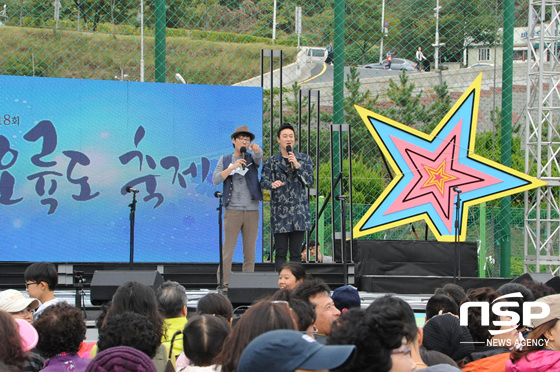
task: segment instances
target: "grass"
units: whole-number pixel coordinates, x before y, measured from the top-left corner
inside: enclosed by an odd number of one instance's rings
[[[10,75],[111,80],[124,68],[125,73],[129,75],[129,80],[139,81],[140,69],[140,35],[117,35],[72,31],[56,31],[49,29],[3,26],[0,33],[0,50],[2,57],[0,64],[0,73]],[[280,46],[271,46],[265,43],[232,43],[193,39],[189,37],[168,37],[166,41],[166,81],[175,83],[174,73],[180,73],[188,83],[198,84],[229,85],[260,75],[260,49],[280,49]],[[155,81],[154,36],[144,35],[145,81]],[[296,47],[282,47],[285,59],[284,65],[295,60]]]

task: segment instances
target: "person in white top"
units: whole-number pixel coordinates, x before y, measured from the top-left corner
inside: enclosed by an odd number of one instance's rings
[[[418,47],[418,51],[417,49],[416,54],[417,68],[420,69],[418,70],[423,72],[425,71],[424,66],[424,62],[426,59],[422,51],[422,47]]]

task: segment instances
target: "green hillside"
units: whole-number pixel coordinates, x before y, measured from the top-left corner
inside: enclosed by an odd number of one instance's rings
[[[0,33],[1,57],[0,73],[8,75],[34,76],[110,80],[119,75],[122,67],[129,80],[139,81],[140,71],[140,35],[115,35],[97,32],[59,31],[37,28],[1,26]],[[229,85],[260,75],[260,49],[282,49],[284,53],[284,65],[295,61],[296,47],[272,46],[264,42],[244,43],[204,40],[186,36],[168,36],[166,40],[167,51],[166,56],[166,81],[175,82],[174,73],[180,73],[188,83],[200,84]],[[154,36],[145,34],[144,43],[145,81],[154,81]],[[270,63],[268,59],[266,66]]]

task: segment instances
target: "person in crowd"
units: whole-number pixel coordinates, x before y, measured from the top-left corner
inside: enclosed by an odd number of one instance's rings
[[[535,300],[540,298],[543,297],[551,295],[556,294],[556,291],[551,287],[543,283],[531,280],[524,280],[520,283],[523,285],[531,291]]]
[[[464,326],[460,326],[460,322],[458,318],[451,314],[442,314],[433,317],[424,324],[423,331],[423,341],[422,345],[428,350],[433,350],[441,352],[448,356],[459,365],[469,355],[474,352],[474,346],[472,338],[468,328]]]
[[[10,289],[0,292],[0,310],[8,312],[12,317],[18,321],[24,321],[30,324],[32,323],[35,311],[39,305],[39,301],[36,299],[24,297],[22,293],[13,289]],[[28,357],[23,368],[23,372],[36,372],[42,370],[45,360],[46,359],[32,349],[27,353]],[[28,333],[29,334],[37,333],[32,326]]]
[[[156,297],[153,289],[147,285],[134,281],[129,281],[120,285],[113,296],[111,305],[107,311],[102,329],[110,317],[127,312],[131,312],[143,315],[147,317],[154,327],[155,339],[159,344],[156,354],[152,359],[158,371],[163,372],[168,360],[168,352],[165,345],[161,344],[163,333],[164,320],[158,310]],[[95,350],[92,350],[91,357],[95,356]],[[172,360],[174,364],[174,358]]]
[[[510,339],[509,344],[510,350],[520,338],[526,330],[521,321],[524,313],[523,308],[523,302],[531,302],[535,300],[532,292],[526,287],[519,283],[508,283],[501,286],[497,289],[498,294],[501,296],[512,294],[521,294],[522,297],[509,297],[506,301],[516,303],[518,306],[512,306],[507,308],[508,311],[516,313],[519,317],[520,320],[516,331],[512,330],[510,332],[502,333],[499,335],[494,336],[494,338],[499,337]],[[509,326],[502,326],[501,329],[506,330],[512,328]]]
[[[431,371],[446,371],[449,369],[442,367],[452,367],[456,369],[451,369],[448,371],[460,371],[459,367],[455,361],[448,356],[440,352],[433,350],[428,350],[422,345],[420,345],[419,350],[420,356],[423,361],[428,367],[424,367],[421,365],[417,364],[417,370],[422,369],[426,372]]]
[[[173,348],[173,352],[176,357],[182,352],[183,337],[182,332],[187,322],[187,297],[185,288],[175,281],[166,281],[157,289],[156,294],[157,303],[159,312],[164,318],[164,334],[162,338],[162,343],[169,349]]]
[[[177,369],[178,372],[189,372],[220,371],[220,366],[215,364],[216,358],[220,352],[226,338],[231,330],[231,325],[222,317],[206,314],[202,315],[194,315],[184,329],[184,337],[183,346],[186,357],[190,360],[189,365]]]
[[[336,288],[332,293],[331,297],[337,309],[342,313],[346,312],[351,308],[357,307],[361,307],[361,299],[357,288],[351,285],[347,285]]]
[[[415,54],[417,65],[417,69],[422,72],[426,71],[425,70],[424,64],[426,60],[426,58],[423,53],[422,51],[422,47],[419,46],[416,52],[416,56]]]
[[[392,63],[393,57],[395,53],[394,51],[388,50],[386,57],[387,65],[387,69],[390,70],[391,70]]]
[[[153,359],[156,355],[161,345],[161,339],[157,339],[155,327],[148,317],[134,312],[125,312],[108,317],[99,334],[97,346],[99,352],[105,350],[118,346],[127,346],[132,347],[142,352]]]
[[[127,346],[117,346],[102,351],[91,361],[86,370],[86,372],[158,372],[152,360],[144,353],[134,348]]]
[[[236,372],[266,371],[271,372],[288,372],[316,370],[325,371],[334,369],[352,362],[357,348],[353,345],[322,345],[306,335],[292,330],[273,330],[260,335],[250,343],[243,352]]]
[[[540,298],[535,301],[548,305],[550,312],[548,316],[540,319],[533,319],[532,324],[533,328],[524,342],[525,346],[521,349],[517,349],[511,352],[511,356],[507,362],[505,370],[507,372],[560,371],[560,322],[558,322],[560,315],[560,295],[556,294]]]
[[[255,249],[259,226],[259,204],[263,197],[258,175],[258,169],[262,161],[263,154],[259,145],[253,142],[255,136],[245,124],[236,128],[231,137],[234,149],[234,153],[220,157],[213,174],[213,183],[217,185],[223,182],[223,203],[225,207],[223,222],[224,233],[223,256],[223,289],[227,292],[234,253],[240,231],[243,239],[243,252],[244,258],[242,272],[253,272],[255,264]],[[218,268],[218,283],[220,280],[220,273]]]
[[[458,309],[460,306],[467,297],[464,289],[460,286],[456,284],[452,283],[447,283],[441,288],[437,288],[434,293],[436,295],[441,294],[446,295],[452,298],[456,302]]]
[[[63,301],[54,297],[54,292],[58,283],[58,273],[54,264],[45,262],[36,262],[27,267],[24,273],[24,277],[26,284],[26,290],[30,298],[36,298],[42,303],[37,309],[34,315],[34,319],[37,319],[46,308]]]
[[[25,298],[21,292],[11,289],[0,292],[0,309],[9,313],[15,318],[23,319],[32,324],[34,312],[39,306],[39,301],[34,298]]]
[[[49,372],[60,372],[73,371],[80,372],[85,370],[91,360],[82,358],[77,354],[82,342],[85,338],[86,332],[86,325],[81,310],[64,302],[47,307],[39,318],[33,324],[37,331],[39,338],[37,345],[37,349],[40,354],[47,359],[42,371]]]
[[[209,293],[198,300],[197,309],[196,313],[199,315],[207,314],[215,316],[220,316],[222,317],[231,324],[233,320],[233,307],[230,300],[222,294],[216,293]]]
[[[425,320],[426,322],[433,317],[440,314],[449,313],[459,316],[459,307],[453,298],[449,296],[442,294],[436,294],[431,297],[427,300],[425,312],[426,313]]]
[[[378,314],[382,314],[387,321],[400,321],[405,332],[411,336],[409,346],[411,350],[411,356],[417,369],[437,368],[423,359],[420,350],[420,345],[422,337],[422,329],[417,326],[416,319],[414,312],[408,303],[402,299],[398,297],[390,295],[385,295],[374,300],[367,309],[367,311]],[[452,366],[457,367],[454,361],[450,360]]]
[[[315,311],[313,307],[309,302],[298,299],[290,299],[288,302],[290,307],[297,316],[297,324],[299,332],[300,331],[306,332],[314,337],[318,330],[315,327],[316,315]]]
[[[326,48],[327,56],[325,62],[328,65],[333,65],[334,57],[334,50],[332,41],[329,41]]]
[[[225,295],[218,293],[209,293],[198,300],[196,315],[208,315],[222,318],[231,325],[233,321],[233,307],[229,299]],[[177,357],[176,364],[177,371],[189,366],[190,362],[183,350],[183,352]]]
[[[321,246],[313,240],[308,242],[307,247],[305,246],[302,247],[301,256],[302,254],[302,261],[306,261],[324,263],[333,262],[332,256],[326,256],[322,254],[321,250]],[[306,257],[309,250],[309,259]]]
[[[296,142],[294,126],[284,123],[277,131],[277,141],[279,145],[279,152],[265,160],[261,177],[261,187],[266,190],[271,190],[270,201],[270,222],[272,234],[274,235],[275,269],[279,272],[287,258],[288,249],[290,254],[290,262],[301,262],[301,247],[306,233],[311,227],[311,219],[310,215],[307,188],[314,185],[313,165],[309,155],[292,150]]]
[[[490,325],[483,325],[481,308],[477,306],[471,306],[468,310],[467,326],[471,335],[474,345],[475,350],[470,355],[465,358],[463,369],[470,371],[475,371],[481,368],[489,368],[503,370],[509,356],[510,351],[508,347],[501,346],[487,345],[487,341],[491,340],[493,337],[490,331],[499,330],[500,327],[495,325],[493,321],[498,321],[501,319],[496,314],[490,312]],[[467,297],[465,301],[474,302],[486,302],[491,306],[500,295],[493,289],[489,287],[483,287],[470,289],[466,293]]]
[[[278,285],[280,289],[286,289],[292,291],[296,286],[296,285],[304,281],[308,277],[303,266],[301,263],[293,262],[285,262],[280,271],[279,276]]]
[[[355,359],[350,364],[331,369],[331,371],[344,372],[356,371],[367,372],[409,372],[414,370],[416,366],[411,356],[411,350],[409,345],[413,338],[412,329],[408,327],[399,319],[387,317],[387,312],[378,312],[368,311],[358,308],[353,308],[340,316],[327,339],[327,345],[355,345],[357,350]]]
[[[5,364],[5,369],[1,369],[10,372],[21,372],[28,359],[27,351],[34,347],[36,345],[26,345],[20,333],[23,332],[20,328],[19,324],[10,314],[5,311],[0,310],[0,361]],[[35,331],[35,344],[37,341],[37,334]]]
[[[341,313],[336,307],[330,295],[330,289],[322,279],[313,279],[304,281],[296,287],[292,293],[292,298],[304,300],[312,304],[316,313],[316,320],[314,325],[317,330],[317,340],[322,343],[326,342],[326,337],[330,334],[333,323],[338,319]]]
[[[238,362],[243,351],[248,344],[259,335],[271,330],[280,329],[286,329],[297,330],[297,321],[293,312],[286,302],[279,302],[275,303],[268,301],[261,301],[251,306],[237,322],[224,342],[224,346],[217,359],[218,364],[222,366],[222,372],[232,372],[237,371]]]

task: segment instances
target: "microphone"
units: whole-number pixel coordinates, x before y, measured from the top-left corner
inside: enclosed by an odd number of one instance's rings
[[[223,195],[224,194],[218,191],[217,190],[214,194],[215,197],[217,198],[221,198]]]
[[[126,188],[126,192],[129,193],[137,193],[140,191],[136,189],[135,189],[131,186],[127,186]]]
[[[242,155],[243,160],[245,160],[245,154],[247,150],[245,146],[244,146],[240,148],[240,151]],[[246,169],[246,165],[244,163],[242,166],[243,171],[244,170]]]
[[[458,194],[462,193],[462,192],[456,185],[455,187],[454,185],[453,190]]]
[[[349,199],[349,196],[347,195],[337,195],[336,194],[335,199],[340,201],[341,200],[345,200]]]
[[[291,145],[287,145],[286,148],[287,153],[289,154],[293,152],[292,146]],[[292,168],[292,163],[290,162],[288,162],[288,170],[291,170]]]

